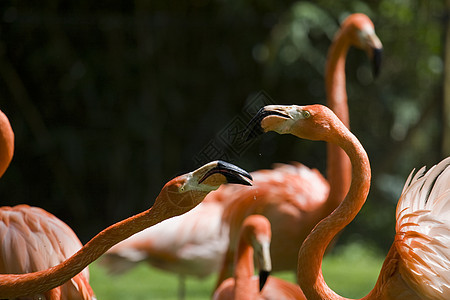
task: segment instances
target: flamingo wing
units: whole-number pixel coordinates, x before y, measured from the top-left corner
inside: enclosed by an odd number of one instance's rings
[[[244,195],[249,194],[261,197],[265,197],[266,194],[271,194],[271,198],[277,195],[283,196],[277,201],[286,202],[303,211],[309,211],[311,206],[320,206],[327,198],[329,191],[329,185],[327,181],[317,169],[311,169],[300,163],[296,162],[289,164],[278,163],[273,165],[273,169],[265,169],[252,172],[253,182],[253,186],[247,189],[243,189],[239,186],[235,186],[227,185],[220,188],[218,193],[211,193],[210,197],[216,197],[220,196],[226,199],[233,204],[245,197]]]
[[[55,216],[40,208],[26,205],[20,205],[13,207],[0,207],[0,273],[7,274],[17,274],[33,272],[46,269],[60,263],[80,249],[83,246],[71,228]],[[92,289],[89,285],[89,272],[87,268],[78,275],[55,291],[58,295],[59,299],[90,299],[93,295]]]
[[[418,294],[427,299],[447,299],[450,292],[450,156],[439,163],[426,172],[424,168],[420,169],[415,176],[411,173],[405,185],[397,207],[396,218],[396,234],[395,243],[400,256],[399,270],[401,275]]]

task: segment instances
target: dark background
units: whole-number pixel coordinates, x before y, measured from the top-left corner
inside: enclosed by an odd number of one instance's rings
[[[10,119],[16,138],[14,159],[0,182],[0,196],[2,205],[28,204],[43,207],[69,224],[84,242],[110,224],[150,207],[162,186],[176,175],[190,171],[208,160],[224,158],[250,171],[270,167],[273,162],[299,161],[325,173],[325,143],[299,140],[290,136],[266,135],[245,148],[227,149],[226,141],[249,119],[249,112],[262,102],[285,104],[301,104],[325,103],[324,68],[327,50],[340,22],[350,13],[362,11],[371,17],[385,49],[381,74],[375,81],[370,71],[371,66],[364,52],[352,49],[347,58],[347,86],[352,130],[366,148],[372,163],[373,182],[368,201],[359,216],[344,233],[340,242],[359,240],[384,249],[393,241],[396,202],[408,174],[414,168],[435,164],[450,153],[445,144],[449,137],[445,130],[443,86],[445,54],[446,6],[443,1],[334,1],[235,1],[206,0],[184,1],[113,1],[105,5],[91,1],[55,1],[28,4],[18,1],[0,1],[0,108]]]

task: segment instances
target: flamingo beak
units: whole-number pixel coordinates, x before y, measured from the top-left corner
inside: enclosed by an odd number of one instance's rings
[[[377,77],[380,71],[382,58],[383,46],[380,40],[373,30],[372,32],[366,34],[365,39],[366,51],[368,56],[372,61],[372,69],[374,77]]]
[[[215,174],[222,174],[225,178],[227,183],[234,184],[240,184],[244,185],[251,186],[252,176],[246,171],[232,164],[223,161],[217,160],[219,161],[212,162],[210,166],[211,168],[205,172],[205,173],[201,178],[198,183],[202,183],[211,176]]]
[[[373,48],[372,51],[372,68],[373,74],[375,78],[378,77],[381,67],[382,56],[383,48]]]
[[[259,273],[259,291],[263,291],[262,290],[270,274],[270,271],[262,270]]]
[[[270,109],[270,107],[276,107],[274,106],[267,106],[260,109],[255,116],[251,119],[247,125],[246,132],[246,141],[248,141],[255,138],[264,133],[264,129],[262,128],[261,123],[263,119],[269,116],[278,116],[287,119],[291,118],[290,117],[289,115],[282,111],[274,109]]]

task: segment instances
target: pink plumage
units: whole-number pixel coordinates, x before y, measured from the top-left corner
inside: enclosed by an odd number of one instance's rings
[[[397,205],[395,246],[400,255],[401,260],[399,271],[402,276],[417,293],[428,299],[448,299],[450,294],[450,161],[450,156],[426,172],[424,167],[415,174],[411,173],[403,189],[402,195]]]
[[[47,269],[60,263],[80,249],[82,245],[78,238],[71,228],[55,216],[40,208],[26,205],[19,205],[12,207],[0,207],[0,273],[5,274],[17,274],[28,273]],[[48,299],[65,299],[69,300],[84,299],[93,299],[93,293],[89,283],[89,272],[87,268],[63,285],[44,294]]]

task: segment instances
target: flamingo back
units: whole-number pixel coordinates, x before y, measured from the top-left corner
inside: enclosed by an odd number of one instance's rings
[[[400,274],[416,293],[427,299],[448,299],[450,292],[450,156],[439,163],[426,172],[424,167],[413,176],[414,170],[407,180],[397,207],[396,218],[396,233],[395,244],[401,259],[399,266]]]
[[[80,249],[83,246],[71,228],[59,219],[42,209],[37,207],[31,207],[27,205],[20,205],[13,207],[0,207],[0,273],[7,274],[17,274],[33,272],[47,269],[60,263]],[[87,268],[62,286],[49,292],[47,296],[52,294],[51,299],[93,299],[93,293],[89,283],[89,272]]]

